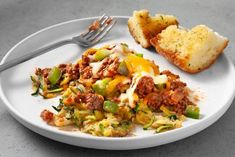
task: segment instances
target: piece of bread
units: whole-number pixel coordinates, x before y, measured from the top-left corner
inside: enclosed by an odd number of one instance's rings
[[[150,39],[154,37],[164,29],[170,25],[178,25],[178,21],[177,20],[174,16],[170,15],[157,14],[157,15],[152,17],[149,15],[149,11],[145,10],[141,10],[139,11],[135,11],[133,12],[133,16],[129,18],[128,23],[128,27],[131,34],[134,38],[136,42],[140,44],[142,47],[147,48],[151,46],[150,41]]]
[[[150,42],[155,48],[157,52],[166,58],[177,66],[181,69],[187,72],[192,73],[197,73],[209,67],[214,63],[217,58],[223,51],[226,47],[228,43],[228,39],[220,35],[216,32],[204,25],[199,25],[189,30],[183,28],[179,28],[176,26],[169,26],[154,38]]]

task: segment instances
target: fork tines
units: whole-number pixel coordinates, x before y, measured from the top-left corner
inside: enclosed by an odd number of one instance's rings
[[[106,16],[105,14],[103,15],[97,20],[92,23],[89,28],[89,31],[83,34],[82,37],[86,40],[88,40],[86,41],[91,43],[89,44],[93,44],[96,43],[102,39],[110,30],[116,22],[116,20],[115,20],[109,16]]]

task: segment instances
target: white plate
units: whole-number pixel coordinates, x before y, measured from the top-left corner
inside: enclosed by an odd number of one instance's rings
[[[69,144],[85,147],[101,149],[135,149],[156,146],[172,142],[192,135],[204,129],[213,123],[224,114],[230,105],[234,97],[235,89],[235,72],[234,67],[229,59],[225,55],[221,55],[213,66],[207,70],[198,74],[188,74],[183,72],[168,62],[162,57],[154,52],[142,48],[134,42],[128,31],[127,24],[127,17],[115,17],[119,20],[116,25],[109,35],[102,42],[97,45],[98,46],[108,43],[125,42],[132,48],[143,53],[146,58],[152,59],[160,66],[161,70],[168,69],[175,73],[180,75],[182,80],[187,83],[189,87],[200,92],[203,97],[199,104],[202,117],[198,120],[189,119],[184,122],[183,127],[178,129],[154,135],[153,131],[144,131],[140,128],[136,130],[136,137],[113,138],[97,137],[88,134],[77,132],[70,132],[62,131],[55,127],[50,126],[41,120],[40,116],[40,112],[46,108],[53,111],[51,105],[58,105],[57,99],[49,100],[44,100],[40,97],[31,97],[31,85],[30,76],[34,71],[34,67],[41,67],[52,66],[61,63],[73,62],[80,57],[83,50],[75,45],[67,45],[24,63],[1,73],[0,82],[0,95],[10,113],[17,120],[25,126],[35,132],[52,139]],[[95,18],[82,19],[75,20],[55,25],[42,30],[24,39],[10,50],[4,58],[2,62],[8,61],[13,58],[21,55],[53,42],[71,37],[78,34],[88,26]]]

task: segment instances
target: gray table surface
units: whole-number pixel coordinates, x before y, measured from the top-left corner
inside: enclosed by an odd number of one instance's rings
[[[151,11],[151,13],[162,13],[173,14],[179,18],[181,25],[189,27],[199,24],[205,24],[229,38],[230,42],[225,52],[235,64],[235,35],[234,31],[235,21],[235,0],[203,0],[192,1],[186,0],[147,0],[143,1],[139,0],[105,0],[101,1],[95,0],[20,0],[0,0],[0,60],[4,56],[9,49],[22,39],[31,34],[41,29],[54,24],[74,19],[100,15],[104,13],[111,15],[131,15],[134,10],[145,8]],[[146,149],[127,151],[114,151],[96,150],[77,147],[61,143],[48,139],[33,132],[23,126],[19,123],[9,114],[4,106],[2,101],[0,101],[0,156],[57,156],[140,156],[159,156],[163,157],[168,156],[182,156],[180,157],[189,156],[196,157],[200,156],[227,157],[235,156],[235,100],[224,116],[211,126],[197,134],[182,140],[165,145]]]

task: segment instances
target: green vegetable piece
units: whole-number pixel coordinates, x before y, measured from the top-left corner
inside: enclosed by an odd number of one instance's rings
[[[122,61],[119,65],[118,69],[117,70],[119,74],[127,76],[128,74],[129,76],[129,72],[126,64],[125,61]]]
[[[86,89],[85,88],[82,84],[79,84],[77,87],[78,90],[82,93],[84,93]]]
[[[155,119],[155,116],[153,116],[150,121],[150,122],[144,125],[143,129],[146,130],[150,127],[151,127]]]
[[[107,95],[106,94],[106,87],[109,82],[111,79],[109,78],[104,78],[106,79],[96,81],[95,84],[94,83],[92,87],[95,92],[103,96]]]
[[[47,90],[47,87],[45,82],[44,77],[40,76],[38,78],[40,86],[39,84],[39,88],[43,89],[41,90],[43,91]]]
[[[139,109],[139,105],[140,107],[139,103],[137,104],[136,105],[134,109],[134,112],[137,112]]]
[[[170,120],[177,120],[177,116],[174,114],[169,116],[168,116]]]
[[[98,61],[101,60],[102,60],[107,57],[111,54],[111,51],[106,49],[101,49],[97,51],[94,55],[94,59]]]
[[[160,90],[162,90],[166,88],[166,83],[162,83],[160,84],[155,84],[156,88]]]
[[[58,89],[48,90],[47,93],[58,93],[63,91],[63,88],[56,88]]]
[[[40,82],[38,81],[37,80],[35,76],[30,76],[31,80],[33,83],[33,93],[30,94],[33,96],[37,96],[39,92],[40,86]]]
[[[39,86],[34,85],[33,88],[33,93],[30,94],[33,96],[37,96],[39,93],[40,86],[38,85]]]
[[[161,126],[156,129],[156,133],[159,133],[173,128],[173,125],[164,125],[162,126]]]
[[[131,123],[129,121],[125,120],[121,122],[121,129],[125,130],[125,131],[129,129],[130,129],[131,125]]]
[[[200,113],[200,111],[199,107],[193,105],[189,105],[186,107],[185,114],[186,116],[194,119],[199,119]]]
[[[60,79],[62,74],[59,68],[57,67],[53,67],[49,73],[48,78],[48,79],[52,85],[56,85],[54,84],[58,83],[59,79]]]
[[[105,128],[104,129],[104,125],[103,124],[99,124],[100,131],[103,133]]]
[[[37,78],[36,80],[35,76],[30,76],[31,80],[33,83],[37,83]]]
[[[117,103],[110,101],[104,101],[103,109],[107,112],[116,113],[119,107]]]
[[[135,53],[136,56],[143,58],[143,54],[141,53]]]
[[[71,86],[71,87],[68,88],[75,94],[78,94],[79,89],[76,88]]]
[[[126,43],[122,43],[120,44],[124,47],[128,47],[127,48],[129,47]]]
[[[54,110],[57,110],[55,111],[60,112],[62,108],[61,107],[60,105],[56,107],[54,106],[52,106]]]

